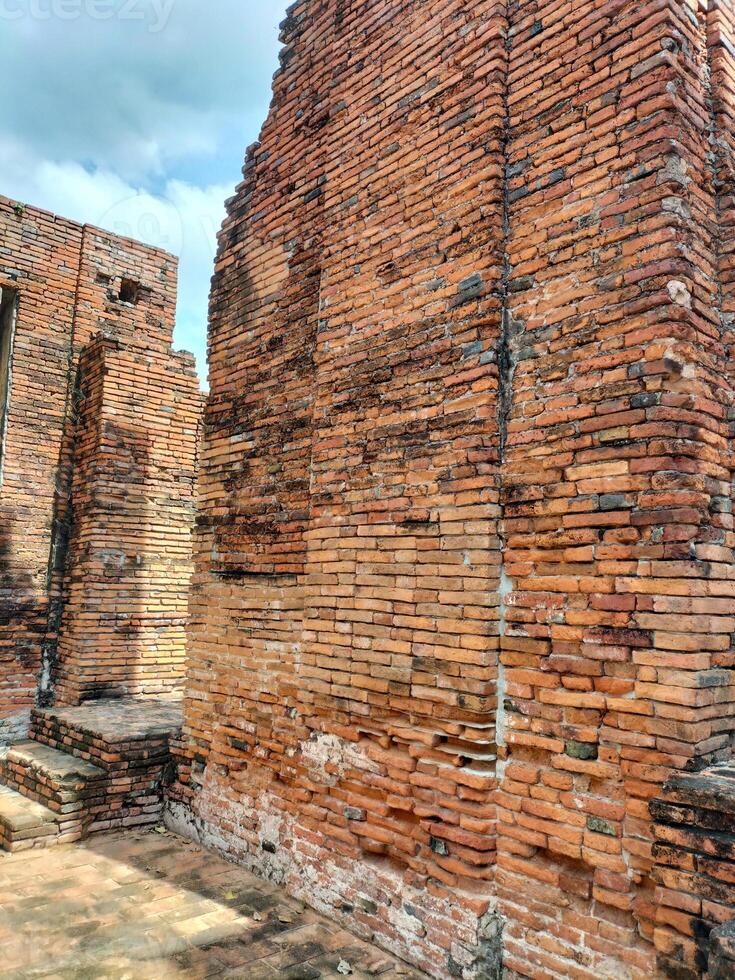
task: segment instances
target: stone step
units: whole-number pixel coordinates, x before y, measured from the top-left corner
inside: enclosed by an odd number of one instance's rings
[[[170,742],[181,734],[181,700],[157,702],[126,699],[115,701],[93,702],[77,707],[34,710],[30,740],[14,744],[0,755],[0,785],[12,817],[18,814],[18,798],[41,807],[33,812],[27,840],[77,841],[104,830],[149,826],[162,820],[164,787],[172,768]],[[27,829],[25,825],[15,828],[9,824],[0,844],[27,846],[17,835]],[[29,820],[28,812],[20,809],[18,820]]]
[[[70,839],[63,836],[59,815],[42,805],[27,798],[6,786],[0,786],[0,849],[11,852],[52,846]]]
[[[0,763],[0,781],[20,794],[45,806],[63,818],[65,822],[82,821],[89,815],[103,806],[107,792],[107,774],[101,769],[87,761],[81,760],[62,751],[31,741],[25,741],[11,746]]]

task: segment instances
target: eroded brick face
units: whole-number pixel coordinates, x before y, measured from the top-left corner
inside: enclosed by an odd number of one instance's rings
[[[190,564],[199,393],[191,356],[171,353],[176,296],[177,261],[168,254],[0,197],[0,289],[15,302],[15,322],[0,491],[0,743],[24,732],[35,699],[51,700],[57,692],[69,702],[108,693],[157,693],[182,681],[184,648],[183,624]],[[160,677],[149,675],[146,665],[155,650],[161,661]],[[62,662],[58,654],[62,612],[65,617]],[[123,280],[136,284],[136,293],[124,293]],[[65,690],[54,691],[61,671]],[[108,340],[92,343],[99,334]]]
[[[185,638],[191,559],[197,441],[201,400],[191,354],[134,350],[109,337],[98,337],[82,352],[72,491],[72,519],[54,688],[55,703],[72,704],[103,698],[168,695],[181,691],[185,664]]]
[[[672,771],[697,770],[729,757],[733,713],[731,420],[731,155],[734,64],[731,3],[677,2],[346,2],[296,3],[284,25],[284,50],[269,117],[223,227],[212,301],[211,394],[206,414],[186,729],[174,815],[178,822],[439,977],[497,975],[502,936],[505,976],[635,978],[698,968],[685,942],[673,953],[657,891],[650,802]]]

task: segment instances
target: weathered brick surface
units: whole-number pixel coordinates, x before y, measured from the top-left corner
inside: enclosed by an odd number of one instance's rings
[[[702,773],[677,776],[667,783],[661,796],[652,802],[651,811],[655,821],[654,868],[655,894],[655,941],[660,972],[677,980],[700,977],[709,970],[710,979],[732,976],[735,968],[735,948],[730,937],[735,923],[735,768],[730,764],[721,764]]]
[[[731,279],[733,4],[690,0],[497,2],[304,2],[290,9],[270,115],[222,230],[212,302],[210,399],[206,417],[186,721],[173,819],[439,976],[481,976],[497,968],[497,916],[502,917],[506,976],[647,978],[655,972],[658,939],[651,802],[673,770],[699,770],[729,756],[733,723]]]
[[[500,570],[497,379],[503,269],[503,88],[506,58],[503,4],[485,3],[310,5],[296,9],[285,25],[286,49],[272,113],[223,232],[212,303],[211,372],[213,387],[206,418],[199,565],[192,605],[189,729],[198,758],[186,789],[206,786],[197,806],[232,847],[326,909],[379,933],[390,948],[443,970],[468,966],[477,956],[478,919],[487,911],[495,847],[493,807]],[[390,917],[384,904],[389,893],[405,893]]]
[[[34,708],[29,741],[17,742],[0,754],[0,849],[12,851],[54,847],[64,843],[75,842],[109,829],[132,829],[160,823],[163,810],[165,785],[173,778],[171,743],[181,735],[182,709],[181,698],[122,698],[89,702],[77,707]]]
[[[45,696],[51,695],[46,679],[53,668],[63,598],[61,588],[71,516],[70,500],[75,428],[75,397],[80,353],[99,332],[120,340],[144,376],[150,369],[150,380],[129,379],[127,400],[142,397],[136,388],[150,391],[156,404],[155,373],[183,374],[172,386],[193,391],[183,413],[189,418],[197,397],[189,363],[169,358],[176,299],[176,260],[168,254],[0,197],[0,286],[17,291],[17,315],[7,432],[0,499],[0,742],[25,730],[41,672]],[[135,302],[120,299],[124,278],[139,285]],[[190,462],[189,435],[181,445],[181,470]],[[130,516],[139,517],[140,507],[136,501]],[[173,541],[180,540],[180,530],[172,529]],[[164,482],[170,478],[163,460]]]
[[[735,923],[731,922],[723,926],[721,926],[711,932],[711,950],[708,960],[708,980],[729,980],[735,973]]]
[[[85,349],[80,360],[79,421],[76,429],[72,499],[73,517],[64,587],[55,694],[56,703],[74,704],[103,697],[167,694],[181,689],[185,655],[185,626],[187,614],[200,397],[192,355],[137,351],[107,337],[99,337]]]
[[[510,256],[513,273],[531,280],[512,296],[515,315],[524,325],[518,340],[505,486],[508,577],[513,581],[504,651],[509,709],[506,737],[509,758],[499,802],[498,894],[508,915],[507,964],[523,974],[541,966],[563,973],[599,969],[612,958],[643,974],[649,962],[655,915],[651,885],[651,830],[647,804],[671,769],[695,769],[729,754],[732,725],[732,536],[730,410],[733,392],[727,365],[730,320],[716,274],[725,239],[708,152],[718,133],[709,109],[709,60],[723,51],[707,47],[707,17],[698,4],[579,5],[559,24],[560,46],[544,43],[555,22],[542,4],[539,32],[510,79],[510,102],[520,106],[519,128],[513,122],[509,166],[520,168],[524,195],[511,213]],[[534,35],[536,21],[523,19],[513,44]],[[554,191],[539,191],[557,173]]]

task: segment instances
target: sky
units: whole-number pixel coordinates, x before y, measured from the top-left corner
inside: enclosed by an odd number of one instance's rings
[[[0,0],[0,58],[5,82],[0,107],[0,194],[164,248],[180,256],[179,302],[175,343],[196,355],[200,376],[205,383],[208,292],[219,226],[224,215],[224,202],[240,179],[246,146],[256,140],[268,110],[272,76],[278,65],[278,24],[283,18],[288,0]]]

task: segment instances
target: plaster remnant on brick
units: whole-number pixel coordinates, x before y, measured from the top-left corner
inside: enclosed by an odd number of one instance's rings
[[[328,786],[335,786],[350,768],[369,773],[378,773],[379,767],[356,744],[334,735],[314,732],[309,739],[301,744],[300,753],[304,763],[315,779]]]
[[[669,155],[666,160],[666,164],[659,172],[657,178],[657,184],[670,183],[680,184],[686,187],[691,183],[692,179],[688,174],[689,170],[689,165],[687,161],[678,155]]]
[[[668,292],[673,302],[688,309],[692,309],[692,297],[685,283],[677,280],[671,280],[667,285]]]

